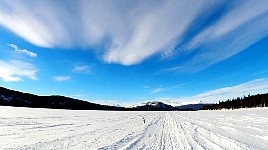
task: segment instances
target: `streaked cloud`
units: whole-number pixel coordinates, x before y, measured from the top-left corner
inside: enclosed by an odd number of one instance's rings
[[[91,73],[90,66],[86,65],[83,65],[79,66],[75,66],[72,71],[74,72],[87,74]]]
[[[163,71],[164,72],[172,72],[177,71],[181,69],[181,66],[177,66],[175,67],[169,68]]]
[[[180,88],[184,85],[186,84],[177,84],[175,85],[174,85],[170,87],[164,87],[156,88],[152,90],[151,94],[153,94],[161,92],[173,90],[179,88]]]
[[[37,54],[33,52],[29,51],[25,49],[20,49],[17,45],[13,44],[6,44],[14,50],[14,52],[19,53],[21,53],[31,57],[37,57]]]
[[[198,71],[208,67],[216,63],[229,58],[234,55],[244,50],[253,44],[260,40],[264,38],[268,35],[268,29],[267,25],[268,19],[268,1],[258,1],[250,0],[248,1],[244,1],[231,8],[220,18],[216,22],[205,28],[200,32],[193,37],[185,46],[185,51],[189,51],[200,50],[192,59],[188,61],[182,66],[181,70],[183,71],[187,70]]]
[[[167,49],[174,47],[181,39],[187,27],[197,15],[203,5],[205,5],[205,2],[201,0],[202,1],[194,1],[195,5],[193,5],[188,1],[167,1],[147,3],[148,2],[141,2],[137,4],[135,9],[130,9],[135,11],[128,12],[135,15],[131,16],[132,20],[128,20],[131,24],[130,28],[128,28],[131,32],[128,33],[126,37],[123,41],[119,41],[113,44],[104,57],[104,61],[105,60],[110,63],[119,63],[125,65],[129,65],[136,64],[141,62],[145,59],[155,54],[163,52]]]
[[[28,62],[16,60],[12,60],[8,61],[0,60],[0,79],[1,77],[3,81],[8,82],[14,82],[23,80],[25,78],[33,80],[35,80],[37,79],[36,75],[37,71],[35,66],[32,64]]]
[[[154,94],[157,93],[164,91],[164,88],[155,88],[157,89],[152,89],[154,90],[150,93]]]
[[[266,71],[257,72],[249,75],[247,76],[254,76],[261,75],[267,73],[268,73],[268,70],[264,70]]]
[[[159,70],[161,71],[155,73],[154,75],[160,75],[173,72],[179,72],[181,70],[182,66],[177,66],[175,67],[167,68],[163,70]]]
[[[140,63],[152,56],[160,54],[163,58],[168,58],[175,55],[196,51],[195,55],[181,65],[180,70],[191,70],[196,71],[201,70],[223,60],[227,59],[245,49],[268,35],[268,29],[267,25],[268,17],[268,2],[251,0],[245,1],[204,1],[206,0],[150,1],[86,1],[81,0],[73,1],[37,1],[33,0],[27,1],[16,1],[2,0],[0,8],[0,25],[4,27],[32,44],[42,47],[53,48],[79,47],[84,49],[99,46],[104,47],[102,58],[106,63],[116,63],[124,65],[131,65]],[[176,47],[182,48],[179,54],[173,51]],[[225,5],[227,9],[221,11]],[[215,19],[210,19],[214,17],[218,17]],[[222,15],[214,15],[218,13]]]
[[[150,89],[150,86],[144,85],[143,88],[146,89]]]
[[[55,76],[52,78],[56,81],[67,81],[71,79],[71,77],[67,76]]]
[[[191,97],[188,97],[176,99],[176,101],[200,101],[200,100],[204,102],[213,102],[226,101],[227,99],[231,99],[243,96],[243,95],[248,96],[248,94],[255,95],[255,94],[259,94],[268,93],[268,78],[264,78],[260,79],[257,79],[244,83],[234,86],[226,87],[210,91],[202,93],[199,94]]]

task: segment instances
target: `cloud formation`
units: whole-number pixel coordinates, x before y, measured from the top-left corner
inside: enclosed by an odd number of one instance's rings
[[[155,89],[152,90],[154,91],[150,92],[153,94],[161,92],[165,89],[163,88],[157,88]]]
[[[90,66],[86,65],[82,65],[80,66],[75,66],[72,71],[74,72],[88,74],[92,71],[90,71]]]
[[[66,81],[71,79],[71,77],[67,76],[55,76],[52,78],[56,81]]]
[[[165,87],[156,88],[152,90],[151,94],[153,94],[161,92],[173,90],[181,87],[186,84],[179,84],[169,87],[167,87],[163,88]],[[147,86],[145,87],[143,88],[151,88]]]
[[[13,48],[14,52],[18,53],[22,53],[27,55],[28,56],[33,57],[37,57],[37,54],[33,52],[29,51],[25,49],[19,49],[19,47],[17,45],[13,44],[6,44],[10,47]]]
[[[227,99],[231,99],[243,96],[243,95],[247,96],[249,94],[253,95],[258,94],[268,93],[268,78],[263,78],[261,79],[257,79],[244,83],[234,86],[227,87],[214,90],[202,93],[191,97],[187,97],[175,100],[178,101],[196,101],[211,102],[226,101]]]
[[[251,0],[249,1],[245,1],[234,6],[215,22],[210,25],[199,32],[186,44],[184,48],[186,51],[190,51],[199,50],[199,52],[190,60],[182,66],[182,70],[189,69],[194,71],[198,71],[203,69],[216,63],[226,59],[244,50],[253,44],[264,38],[268,35],[268,29],[267,25],[268,19],[268,1],[257,1]]]
[[[0,79],[1,77],[3,81],[7,82],[11,82],[20,81],[24,79],[22,78],[27,78],[32,80],[36,80],[37,79],[36,75],[37,71],[35,67],[30,63],[22,61],[14,60],[8,61],[0,60]]]
[[[103,54],[103,60],[108,63],[116,63],[126,65],[130,65],[137,64],[154,55],[158,54],[167,59],[173,55],[180,55],[172,51],[177,47],[181,47],[185,53],[199,50],[191,59],[186,61],[181,67],[182,70],[201,70],[213,64],[226,59],[240,52],[268,35],[268,29],[267,25],[268,17],[268,2],[251,0],[245,1],[219,1],[191,0],[185,1],[181,0],[173,1],[104,1],[85,1],[81,0],[73,1],[55,1],[51,0],[43,1],[36,0],[24,1],[16,1],[2,0],[0,3],[0,25],[4,27],[27,41],[37,46],[50,48],[63,47],[77,47],[86,48],[94,46],[99,46],[104,47]]]

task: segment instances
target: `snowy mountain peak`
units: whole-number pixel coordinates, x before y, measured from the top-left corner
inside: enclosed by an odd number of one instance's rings
[[[201,104],[203,104],[203,102],[201,101],[194,101],[180,102],[169,100],[159,100],[157,101],[150,101],[146,103],[142,103],[144,104],[148,104],[149,106],[149,104],[154,105],[160,102],[165,104],[168,105],[175,107],[185,105]]]

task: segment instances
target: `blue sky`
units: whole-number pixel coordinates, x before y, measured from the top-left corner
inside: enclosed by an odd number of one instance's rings
[[[200,100],[207,102],[215,102],[244,95],[268,92],[268,1],[242,0],[233,1],[227,0],[205,1],[207,0],[157,1],[85,1],[81,0],[73,1],[61,1],[17,0],[13,1],[1,0],[0,8],[0,85],[12,89],[42,95],[62,95],[105,104],[119,103],[125,105],[151,100],[193,101]]]

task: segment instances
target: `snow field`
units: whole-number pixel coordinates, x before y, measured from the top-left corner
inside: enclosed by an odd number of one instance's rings
[[[66,110],[46,109],[20,108],[0,106],[0,149],[96,149],[102,150],[111,149],[170,149],[180,150],[189,149],[236,149],[234,150],[245,149],[268,149],[268,108],[256,109],[231,110],[211,111],[185,112],[173,111],[175,112],[131,112],[109,111]],[[142,121],[145,117],[145,123]]]

